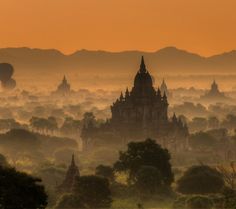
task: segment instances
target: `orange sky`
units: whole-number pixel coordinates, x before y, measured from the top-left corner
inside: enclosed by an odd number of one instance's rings
[[[206,56],[236,49],[236,0],[0,0],[0,47],[14,47],[25,46],[39,48],[56,48],[67,54],[83,48],[88,49],[95,50],[99,49],[113,51],[131,50],[135,49],[149,51],[154,51],[166,46],[174,46],[204,55]]]

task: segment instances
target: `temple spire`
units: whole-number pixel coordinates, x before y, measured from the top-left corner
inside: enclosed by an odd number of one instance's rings
[[[129,96],[129,91],[127,86],[125,94],[125,98],[128,98]]]
[[[162,84],[163,85],[167,85],[165,83],[165,79],[163,77]]]
[[[74,168],[75,164],[74,153],[73,155],[72,153],[72,157],[71,166],[73,166]]]
[[[174,112],[172,119],[173,122],[177,122],[177,118],[175,113]]]
[[[147,72],[145,63],[143,55],[141,59],[140,69],[140,73],[146,73]]]
[[[120,99],[120,101],[123,101],[124,99],[123,92],[121,92]]]
[[[64,74],[63,81],[63,82],[67,82],[66,76]]]

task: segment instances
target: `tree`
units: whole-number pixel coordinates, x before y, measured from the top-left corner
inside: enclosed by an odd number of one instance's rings
[[[147,140],[140,142],[132,142],[128,144],[128,150],[124,152],[120,152],[119,160],[115,163],[114,167],[116,171],[121,171],[128,172],[129,176],[129,181],[134,184],[137,180],[137,174],[139,170],[142,166],[152,166],[158,169],[159,172],[163,179],[164,184],[169,185],[173,182],[173,174],[171,168],[170,159],[170,155],[167,149],[164,149],[152,139],[147,139]]]
[[[236,185],[236,167],[234,162],[231,162],[229,167],[226,167],[221,165],[217,167],[217,168],[222,175],[224,179],[225,182],[230,189],[234,190]]]
[[[215,129],[219,128],[220,121],[219,120],[216,116],[212,116],[208,118],[208,128],[211,129]]]
[[[80,209],[84,208],[84,205],[82,204],[80,199],[73,194],[68,193],[70,194],[65,194],[61,196],[57,203],[55,207],[55,209],[64,209],[69,208],[78,209],[76,208]]]
[[[8,166],[7,160],[6,159],[4,155],[0,154],[0,166],[4,167],[7,166]]]
[[[9,209],[24,209],[28,208],[33,209],[42,209],[46,208],[47,204],[47,196],[45,192],[44,187],[40,184],[41,180],[28,175],[17,171],[13,168],[6,168],[0,167],[0,208]]]
[[[228,114],[224,120],[223,120],[221,125],[226,128],[231,129],[229,130],[234,130],[234,129],[236,126],[236,116],[232,114]]]
[[[187,199],[186,204],[187,208],[190,209],[211,209],[213,207],[213,203],[211,199],[206,196],[198,195],[194,195],[196,196],[191,196],[191,197]]]
[[[212,168],[206,165],[200,165],[198,166],[193,166],[188,169],[184,174],[177,182],[177,191],[184,194],[204,194],[215,193],[219,193],[222,188],[223,188],[224,184],[223,175],[214,168]]]
[[[49,121],[47,123],[48,127],[47,127],[49,131],[51,131],[52,134],[56,131],[58,130],[58,126],[56,118],[51,116],[52,117],[48,117],[47,121]]]
[[[196,133],[191,135],[189,140],[190,144],[192,147],[193,148],[197,148],[202,149],[211,148],[215,145],[217,144],[217,140],[211,135],[209,133],[203,132],[198,132]]]
[[[196,117],[194,118],[193,118],[191,122],[190,121],[189,125],[191,129],[191,130],[198,131],[202,131],[206,130],[207,126],[207,119],[202,117]]]
[[[71,117],[66,117],[68,118],[65,118],[64,122],[60,129],[63,134],[68,136],[69,135],[75,135],[79,134],[81,123],[79,120],[75,120]]]
[[[90,175],[92,176],[86,176],[78,177],[75,181],[74,189],[73,194],[80,200],[82,204],[89,208],[107,208],[111,206],[112,199],[111,196],[111,192],[109,186],[109,182],[106,178]]]
[[[3,132],[9,131],[10,129],[14,129],[21,128],[21,124],[15,121],[15,119],[0,119],[0,130]]]
[[[149,196],[156,193],[161,185],[163,184],[163,179],[159,171],[156,167],[150,166],[143,166],[138,170],[137,175],[136,187],[141,194],[145,194]]]
[[[175,209],[185,209],[186,207],[186,203],[188,196],[181,196],[177,198],[176,198],[173,203],[172,208]]]
[[[30,125],[32,128],[34,130],[41,133],[45,133],[44,134],[49,132],[50,131],[53,135],[53,132],[57,130],[58,129],[58,125],[55,117],[49,117],[46,119],[47,118],[32,117],[30,120]]]
[[[96,122],[95,116],[94,116],[93,112],[88,112],[84,113],[83,117],[83,121],[82,119],[84,126],[88,126],[89,123],[91,123],[95,124]]]
[[[104,165],[100,165],[98,166],[97,166],[95,171],[95,175],[103,177],[108,179],[112,182],[113,182],[115,177],[114,174],[113,168],[109,166]]]
[[[226,187],[226,189],[225,187],[223,191],[224,203],[224,208],[231,209],[236,209],[236,190],[231,189],[231,188]]]
[[[14,163],[19,159],[19,156],[24,156],[36,154],[40,147],[41,143],[37,136],[35,134],[23,129],[13,129],[8,132],[4,134],[0,135],[0,142],[1,146],[5,152],[9,154]]]

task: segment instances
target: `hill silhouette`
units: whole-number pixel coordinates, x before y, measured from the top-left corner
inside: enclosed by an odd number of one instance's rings
[[[139,62],[140,57],[144,55],[149,68],[156,73],[167,74],[178,74],[182,73],[187,74],[222,74],[222,72],[230,74],[235,73],[236,65],[236,51],[229,52],[209,57],[205,57],[172,47],[167,47],[154,52],[131,51],[117,52],[95,51],[81,50],[69,55],[66,55],[57,50],[53,49],[43,50],[45,49],[17,48],[4,48],[0,49],[0,62],[7,62],[12,64],[15,68],[17,73],[37,74],[45,72],[50,73],[62,73],[77,73],[86,74],[90,73],[97,74],[105,73],[114,75],[115,74],[128,74],[136,72]]]

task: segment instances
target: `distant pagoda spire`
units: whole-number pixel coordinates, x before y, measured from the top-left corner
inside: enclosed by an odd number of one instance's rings
[[[163,77],[162,83],[160,89],[162,94],[164,94],[164,91],[168,96],[169,94],[168,89],[164,78]]]
[[[157,94],[157,99],[160,101],[162,97],[161,94],[160,88],[158,87],[157,93],[156,96]]]
[[[166,100],[167,100],[167,96],[165,91],[164,90],[163,99]]]
[[[75,163],[74,154],[72,154],[71,167],[74,167],[75,165]]]
[[[163,86],[167,86],[165,82],[165,79],[163,77],[162,84]]]

